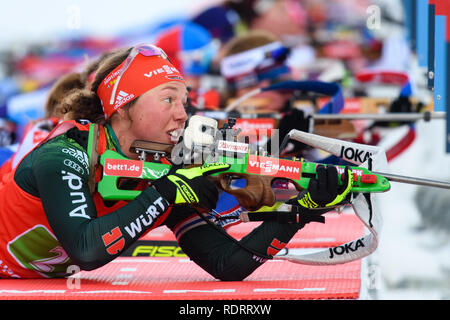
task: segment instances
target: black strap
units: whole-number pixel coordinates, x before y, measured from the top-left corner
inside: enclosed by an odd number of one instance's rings
[[[330,210],[316,210],[316,212],[312,212],[311,210],[303,210],[297,206],[293,206],[293,210],[289,212],[283,211],[252,212],[246,213],[249,221],[276,221],[283,224],[290,223],[296,223],[300,225],[304,225],[310,222],[316,222],[325,223],[325,218],[321,215]]]

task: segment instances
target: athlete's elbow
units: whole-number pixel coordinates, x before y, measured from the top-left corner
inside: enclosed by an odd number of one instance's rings
[[[91,271],[99,268],[105,264],[98,261],[94,261],[81,258],[72,258],[73,264],[79,267],[81,269],[79,270],[87,271]]]
[[[245,276],[234,276],[224,275],[222,276],[216,277],[218,280],[223,281],[242,281],[247,277]]]
[[[77,265],[81,270],[86,271],[91,271],[99,268],[105,265],[110,260],[106,260],[98,259],[99,255],[90,253],[85,251],[81,252],[73,252],[69,255],[71,260],[72,260],[73,264]]]
[[[221,281],[242,281],[250,274],[239,272],[217,272],[214,275],[215,278]]]

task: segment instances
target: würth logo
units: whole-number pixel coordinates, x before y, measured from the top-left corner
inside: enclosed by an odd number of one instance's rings
[[[274,238],[267,250],[267,254],[273,256],[277,254],[280,250],[286,246],[286,243],[282,242],[275,238]]]

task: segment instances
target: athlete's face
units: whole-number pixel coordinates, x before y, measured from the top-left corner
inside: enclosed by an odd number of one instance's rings
[[[185,85],[177,81],[173,81],[162,84],[148,91],[144,94],[140,96],[134,106],[129,109],[129,116],[131,120],[130,130],[129,134],[136,140],[144,140],[162,143],[172,144],[176,144],[188,118],[185,109],[187,101],[187,90]]]

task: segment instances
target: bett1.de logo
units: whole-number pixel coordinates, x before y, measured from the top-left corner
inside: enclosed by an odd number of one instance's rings
[[[141,177],[143,169],[143,165],[142,161],[135,160],[117,159],[106,159],[104,165],[104,175],[127,177],[136,178]]]

